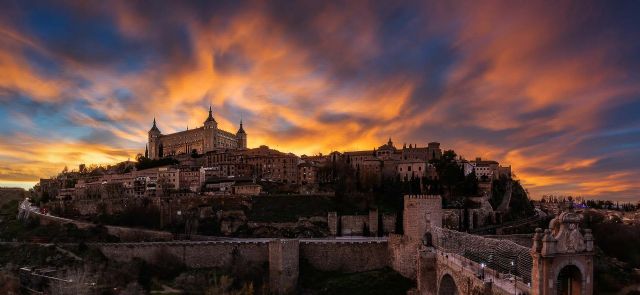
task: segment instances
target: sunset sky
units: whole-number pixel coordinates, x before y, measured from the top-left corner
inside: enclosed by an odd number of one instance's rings
[[[300,154],[374,148],[391,137],[398,146],[436,141],[469,159],[479,156],[509,164],[535,198],[551,192],[625,201],[640,200],[640,1],[414,1],[344,1],[231,1],[226,4],[216,1],[38,1],[2,0],[0,19],[0,186],[31,186],[40,178],[54,175],[66,165],[115,163],[143,152],[154,115],[163,134],[202,125],[210,103],[221,128],[235,132],[242,117],[251,148],[263,145]]]

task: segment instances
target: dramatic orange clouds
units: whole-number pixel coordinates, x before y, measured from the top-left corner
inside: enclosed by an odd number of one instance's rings
[[[61,4],[42,3],[36,7],[20,2],[9,4],[0,22],[0,184],[30,183],[81,163],[103,163],[119,161],[143,152],[148,129],[154,116],[164,134],[202,125],[210,103],[221,128],[235,132],[242,117],[252,148],[263,144],[299,154],[374,148],[391,136],[398,145],[437,141],[467,158],[481,156],[509,164],[534,196],[552,193],[637,201],[640,187],[634,179],[640,176],[640,118],[639,49],[637,6],[591,2],[573,3],[561,1],[526,3],[507,1],[473,2],[468,1],[384,3],[351,0],[343,3],[303,2],[184,3],[135,1],[118,1],[92,5],[66,0]]]

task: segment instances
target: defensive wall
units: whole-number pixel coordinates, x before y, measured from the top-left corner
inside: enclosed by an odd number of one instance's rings
[[[126,262],[135,258],[139,258],[151,263],[158,263],[163,257],[157,254],[168,253],[173,255],[188,267],[197,268],[219,267],[223,268],[228,267],[233,263],[252,262],[269,262],[269,247],[273,241],[298,241],[299,247],[299,257],[318,270],[327,271],[357,272],[383,268],[388,265],[387,240],[383,238],[366,240],[318,239],[287,240],[277,239],[239,239],[215,241],[186,241],[164,242],[128,243],[94,243],[89,245],[102,251],[105,256],[113,260]],[[243,261],[239,261],[233,257],[243,257]]]
[[[383,268],[389,265],[387,242],[383,237],[379,239],[357,240],[325,239],[319,240],[246,239],[242,240],[169,242],[123,243],[93,243],[88,246],[99,249],[108,259],[125,262],[138,258],[155,265],[172,257],[190,268],[217,268],[232,271],[236,269],[254,269],[268,264],[270,288],[275,294],[290,294],[296,290],[299,275],[300,261],[307,263],[316,269],[324,271],[353,272],[359,272]]]

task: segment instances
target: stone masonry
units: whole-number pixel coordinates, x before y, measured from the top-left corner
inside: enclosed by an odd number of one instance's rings
[[[404,216],[403,223],[404,235],[409,236],[420,241],[427,231],[429,226],[442,227],[442,201],[440,196],[436,195],[406,195],[404,198]]]
[[[295,292],[298,284],[299,268],[299,240],[282,240],[278,239],[269,242],[269,279],[271,291],[276,294],[291,294]]]

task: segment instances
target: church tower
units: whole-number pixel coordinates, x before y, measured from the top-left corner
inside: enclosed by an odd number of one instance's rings
[[[239,129],[236,134],[237,143],[238,149],[246,149],[247,147],[247,135],[243,128],[243,123],[241,119]]]
[[[157,128],[155,119],[154,117],[152,128],[149,130],[148,135],[148,157],[151,159],[157,159],[161,157],[162,157],[162,149],[160,141],[161,131]]]
[[[209,113],[207,118],[204,123],[204,143],[203,147],[204,151],[203,152],[211,151],[217,146],[216,143],[217,137],[216,139],[217,133],[217,123],[212,114],[212,109],[210,105],[209,109]]]

